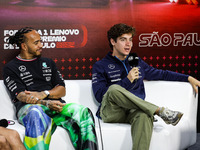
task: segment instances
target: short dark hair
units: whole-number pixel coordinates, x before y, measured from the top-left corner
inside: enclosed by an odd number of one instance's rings
[[[116,24],[109,29],[107,33],[107,37],[109,42],[109,46],[110,46],[112,50],[113,48],[113,46],[110,41],[111,37],[116,43],[117,38],[124,34],[131,33],[133,37],[135,34],[135,28],[134,28],[131,26],[125,25],[127,24],[120,23],[118,24]]]
[[[24,43],[26,40],[26,36],[23,35],[27,33],[28,33],[36,29],[33,28],[31,27],[26,27],[19,29],[15,34],[15,35],[9,37],[7,43],[8,41],[8,44],[16,45],[15,44],[20,48],[21,48],[21,43]]]

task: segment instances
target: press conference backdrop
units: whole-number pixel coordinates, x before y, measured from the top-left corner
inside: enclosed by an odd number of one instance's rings
[[[133,39],[133,47],[132,52],[135,52],[140,57],[153,67],[166,70],[170,70],[191,75],[200,80],[200,18],[200,8],[192,4],[188,5],[183,1],[180,3],[172,3],[167,0],[92,0],[5,0],[0,0],[0,69],[2,70],[5,64],[15,57],[19,53],[19,49],[6,43],[8,37],[16,32],[20,27],[31,26],[37,29],[42,38],[43,44],[43,56],[51,58],[54,60],[64,79],[91,79],[92,64],[104,57],[110,49],[106,35],[107,30],[113,25],[117,23],[125,23],[136,28],[136,34]],[[0,74],[0,79],[2,79],[2,74]]]

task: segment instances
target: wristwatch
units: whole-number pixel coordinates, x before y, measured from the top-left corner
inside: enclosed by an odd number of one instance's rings
[[[46,90],[44,92],[46,95],[47,98],[50,94],[51,93],[47,90]]]

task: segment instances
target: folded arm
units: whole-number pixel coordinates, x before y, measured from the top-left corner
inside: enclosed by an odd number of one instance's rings
[[[58,111],[62,111],[62,107],[66,104],[64,104],[59,101],[56,100],[66,95],[65,87],[63,86],[57,86],[50,90],[49,89],[49,94],[48,98],[52,100],[44,100],[47,96],[44,91],[39,92],[31,91],[24,91],[20,92],[17,96],[17,99],[22,102],[30,104],[41,104],[46,106],[53,110]]]

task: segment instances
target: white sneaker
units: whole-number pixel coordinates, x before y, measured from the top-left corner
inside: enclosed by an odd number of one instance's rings
[[[166,108],[162,107],[159,112],[158,116],[159,116],[164,120],[166,124],[172,124],[174,127],[177,123],[178,125],[178,123],[183,115],[183,113],[176,111],[168,110],[170,109]]]

